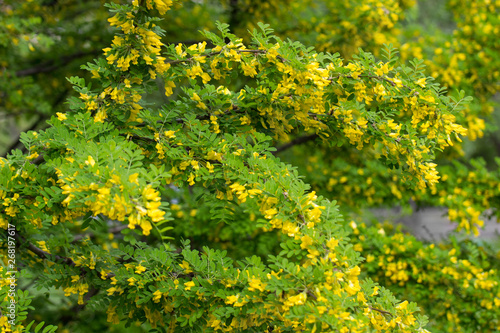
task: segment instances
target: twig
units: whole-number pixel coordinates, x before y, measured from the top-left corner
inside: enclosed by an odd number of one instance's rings
[[[43,63],[37,66],[17,71],[16,74],[17,77],[22,77],[27,76],[54,71],[76,59],[81,57],[100,54],[102,52],[99,50],[93,50],[85,52],[81,51],[68,56],[64,56],[57,60],[49,61]]]
[[[64,257],[57,255],[53,255],[39,248],[32,244],[32,243],[28,242],[28,244],[27,248],[34,253],[39,257],[43,259],[50,259],[50,256],[54,258],[56,262],[58,261],[63,263],[71,267],[75,267],[76,265],[72,259],[70,258]]]
[[[378,309],[371,306],[368,306],[370,309],[381,313],[384,314],[388,315],[393,316],[390,312],[383,310]]]
[[[190,62],[196,59],[192,57],[190,58],[182,59],[167,61],[165,63],[173,65],[186,62]],[[238,53],[246,53],[263,54],[267,53],[267,50],[257,50],[250,49],[246,50],[234,50]],[[223,50],[216,52],[212,52],[205,55],[200,55],[197,57],[204,57],[209,58],[213,56],[218,55],[224,52],[224,50]],[[278,55],[277,58],[283,62],[287,62],[288,60]]]
[[[306,289],[306,294],[315,300],[317,300],[317,298],[314,294],[313,292],[308,289]]]
[[[73,244],[87,237],[91,238],[91,239],[96,237],[97,236],[93,233],[89,233],[87,234],[79,234],[74,236],[74,240],[72,241],[72,245]],[[128,227],[127,225],[122,224],[109,229],[108,232],[109,233],[116,234],[120,232]]]
[[[39,115],[39,117],[36,121],[31,127],[24,131],[24,132],[31,131],[36,129],[40,123],[47,119],[48,119],[49,116],[45,115]],[[52,107],[53,109],[57,107],[65,98],[67,93],[68,93],[68,90],[66,90],[57,96],[56,100],[52,103]],[[3,157],[7,157],[8,154],[20,144],[20,134],[15,141],[9,146],[2,156]]]
[[[14,141],[7,149],[4,153],[2,157],[6,158],[8,154],[20,144],[20,135],[18,135],[16,139]],[[25,132],[32,131],[37,128],[38,124],[44,119],[40,116],[34,123],[34,124],[29,127],[29,128],[25,130]]]
[[[311,134],[309,135],[308,135],[296,138],[289,142],[281,146],[276,148],[276,151],[272,152],[273,155],[277,155],[277,154],[294,146],[294,145],[298,145],[315,139],[319,136],[316,134]]]
[[[385,81],[389,83],[393,86],[397,86],[397,84],[393,81],[386,77],[374,75],[370,75],[362,74],[357,76],[359,77],[363,77],[368,78],[381,80]],[[331,81],[332,81],[341,77],[355,79],[353,76],[349,75],[344,75],[341,74],[334,76],[326,78]],[[402,85],[402,87],[403,87],[411,91],[412,91],[411,87],[410,87],[406,85]],[[418,94],[418,92],[413,93],[416,94]]]
[[[67,314],[62,315],[59,320],[59,321],[63,323],[67,323],[75,319],[75,314],[83,310],[87,304],[91,297],[95,296],[99,291],[100,290],[95,288],[92,285],[86,295],[85,293],[84,299],[84,303],[75,305],[68,310]]]

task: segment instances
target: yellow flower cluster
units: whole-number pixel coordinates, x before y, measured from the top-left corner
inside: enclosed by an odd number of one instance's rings
[[[262,193],[263,192],[259,189],[254,188],[246,189],[246,185],[240,185],[239,183],[235,183],[229,186],[232,192],[237,194],[237,198],[239,203],[242,203],[246,201],[248,197],[252,198],[256,196],[257,195]]]
[[[78,276],[73,276],[71,280],[73,284],[64,288],[64,290],[65,296],[69,296],[73,294],[78,294],[78,304],[83,304],[83,298],[85,294],[89,291],[89,287],[87,283],[83,282],[80,282],[80,276],[76,275]]]
[[[62,184],[63,194],[67,194],[66,198],[63,202],[66,206],[70,204],[76,193],[90,193],[85,202],[87,208],[95,216],[103,214],[113,220],[124,221],[128,218],[129,224],[129,228],[134,229],[137,225],[141,227],[145,235],[149,235],[152,228],[151,222],[159,222],[163,220],[165,212],[160,209],[161,199],[159,192],[155,190],[149,185],[143,188],[141,196],[137,198],[129,197],[124,196],[121,190],[124,186],[121,179],[118,175],[114,174],[104,185],[92,183],[87,186],[74,187],[74,185],[67,185],[71,178],[62,178],[64,174],[58,173],[61,178],[57,181]],[[130,184],[138,185],[138,172],[129,176],[128,180]],[[92,167],[97,163],[90,155],[85,163]]]

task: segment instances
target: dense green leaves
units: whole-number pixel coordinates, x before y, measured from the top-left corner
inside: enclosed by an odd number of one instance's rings
[[[481,213],[499,214],[495,203],[500,191],[498,171],[488,171],[484,163],[472,161],[470,168],[461,163],[437,165],[460,148],[461,139],[467,132],[479,135],[484,128],[471,105],[471,86],[464,81],[448,90],[430,77],[429,62],[416,58],[404,63],[409,50],[395,47],[395,28],[408,4],[394,1],[372,2],[306,2],[241,2],[241,9],[228,2],[232,25],[210,19],[211,31],[201,32],[193,42],[173,42],[186,23],[217,11],[207,3],[183,3],[192,13],[167,0],[148,0],[109,4],[114,39],[99,58],[82,66],[87,73],[65,73],[76,94],[67,99],[66,112],[56,103],[49,113],[48,128],[21,134],[22,150],[13,150],[0,160],[0,225],[6,232],[0,240],[9,250],[2,273],[5,282],[13,259],[23,278],[21,284],[2,287],[2,309],[12,300],[17,300],[17,317],[11,321],[1,320],[2,328],[19,332],[55,330],[55,326],[43,326],[50,319],[64,331],[197,332],[223,331],[428,332],[424,329],[498,331],[499,281],[494,248],[464,240],[430,245],[363,216],[366,208],[397,205],[409,206],[409,201],[449,207],[448,216],[464,230],[476,233],[482,224]],[[54,47],[49,30],[38,35],[28,29],[43,26],[43,19],[18,20],[29,7],[12,5],[11,19],[4,24],[0,43],[16,46],[7,60],[11,64],[15,56]],[[15,112],[50,90],[36,84],[31,92],[21,70],[9,65],[6,73],[16,78],[13,86],[22,85],[26,98],[13,87],[6,89],[10,101],[0,106]],[[306,19],[275,26],[256,20],[265,18],[272,22],[284,16],[316,18],[316,12],[324,12],[314,29]],[[68,41],[70,24],[63,19],[57,39]],[[487,98],[492,78],[479,78],[483,98]],[[50,296],[50,307],[42,307],[44,296],[39,292],[33,296],[31,284]],[[26,28],[24,43],[11,33]],[[313,40],[316,48],[288,38]],[[91,313],[98,319],[89,324],[82,318]],[[92,10],[81,19],[92,22]],[[47,5],[34,1],[36,6],[48,11]]]

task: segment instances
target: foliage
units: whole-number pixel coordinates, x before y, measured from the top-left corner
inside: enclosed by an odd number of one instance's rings
[[[157,332],[212,331],[326,331],[355,332],[498,331],[500,295],[497,250],[476,240],[454,238],[444,244],[429,244],[358,214],[365,208],[398,205],[408,207],[410,203],[448,206],[448,216],[463,230],[478,234],[484,212],[498,216],[500,174],[479,161],[446,163],[445,159],[461,155],[463,136],[480,137],[486,127],[479,116],[498,88],[498,75],[479,66],[490,66],[489,51],[483,56],[461,59],[459,81],[441,70],[439,59],[400,61],[398,50],[386,41],[396,42],[397,24],[412,3],[391,1],[373,2],[288,1],[227,3],[233,25],[209,22],[200,42],[172,43],[182,32],[168,30],[217,13],[211,6],[165,0],[135,0],[127,4],[106,4],[113,16],[107,20],[115,30],[111,45],[103,49],[104,55],[81,67],[89,74],[67,78],[78,95],[67,98],[68,113],[58,104],[41,108],[51,115],[48,128],[20,134],[25,151],[13,150],[0,160],[0,182],[2,246],[15,246],[18,273],[17,315],[13,323],[1,317],[2,331],[22,332],[64,330],[75,332],[124,330]],[[41,51],[55,47],[50,34],[24,32],[64,24],[62,41],[74,39],[73,23],[85,31],[90,12],[76,20],[26,20],[19,19],[31,8],[27,4],[7,7],[2,44],[15,46],[5,59],[3,77],[13,77],[13,84],[2,83],[8,100],[1,106],[14,112],[31,107],[39,99],[50,103],[53,90],[31,77],[25,78],[7,64],[34,51],[33,37]],[[467,37],[494,51],[498,42],[485,32],[489,23],[494,29],[496,5],[474,7],[485,13],[484,39],[465,32],[471,18],[457,14],[460,29],[446,54],[452,58]],[[276,32],[259,20],[278,21],[285,15],[313,17],[319,12],[328,12],[315,27],[296,19]],[[38,291],[23,287],[19,281],[31,281],[54,302],[46,308]],[[3,310],[12,299],[10,283],[4,282],[0,297]],[[282,36],[314,41],[319,50],[343,53],[323,53]],[[460,89],[449,92],[428,74],[427,65],[443,83]],[[104,31],[93,46],[102,42],[108,34],[99,15],[97,26]],[[9,276],[9,253],[4,256],[3,281]],[[480,105],[466,95],[477,91]],[[408,48],[401,46],[402,59],[409,58]],[[193,17],[180,6],[194,6]],[[97,319],[87,325],[85,317],[91,313]],[[458,14],[463,8],[451,1]],[[277,8],[271,18],[269,7]],[[63,11],[61,17],[75,17]],[[361,37],[353,42],[350,34]]]

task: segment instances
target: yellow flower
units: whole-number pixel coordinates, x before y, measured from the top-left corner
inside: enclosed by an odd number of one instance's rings
[[[331,240],[328,240],[326,244],[327,246],[330,250],[334,250],[338,245],[339,244],[339,240],[337,240],[333,238],[329,239]]]
[[[146,200],[157,201],[159,201],[160,200],[159,195],[159,193],[148,185],[143,191],[142,193]]]
[[[144,57],[143,55],[143,58],[146,62],[146,64],[151,65],[153,61],[153,60],[149,55],[145,55]]]
[[[305,293],[300,293],[300,294],[288,297],[286,301],[285,302],[285,306],[290,307],[297,305],[301,305],[305,303],[307,299],[307,294]]]
[[[66,118],[68,117],[64,114],[59,112],[56,113],[58,119],[61,121],[68,119]]]
[[[307,235],[301,237],[301,245],[300,245],[302,249],[304,249],[313,244],[313,241],[311,237]]]
[[[140,264],[136,267],[135,271],[137,274],[141,274],[142,272],[146,271],[146,268]]]
[[[158,303],[160,300],[162,296],[162,292],[160,290],[156,290],[153,294],[154,295],[153,298],[153,302]]]
[[[175,131],[171,130],[167,131],[165,131],[164,134],[166,138],[173,138],[177,137],[175,135]]]
[[[196,285],[195,284],[193,281],[189,281],[189,282],[184,283],[185,287],[185,290],[189,290]]]
[[[361,290],[361,288],[358,281],[356,280],[355,282],[351,281],[349,281],[349,282],[345,288],[349,295],[353,295],[357,293],[357,292]]]
[[[254,278],[249,279],[249,283],[250,287],[247,289],[250,291],[260,290],[262,293],[265,289],[266,284],[262,283],[263,282],[259,279],[257,278],[252,277]]]
[[[134,183],[138,185],[139,185],[138,180],[138,176],[139,174],[137,173],[133,173],[135,174],[130,175],[128,179],[130,181],[128,182]]]
[[[87,160],[85,162],[86,165],[91,165],[93,167],[95,165],[95,161],[92,156],[88,156]]]
[[[36,152],[35,152],[26,158],[30,159],[28,160],[31,160],[36,158],[40,155]]]
[[[165,81],[165,94],[167,97],[173,94],[173,88],[177,87],[176,86],[175,83],[171,81],[167,81],[166,83]]]
[[[182,49],[182,45],[183,46],[180,42],[175,48],[176,52],[179,56],[184,56],[185,54]]]
[[[183,260],[182,264],[179,264],[180,267],[184,268],[184,272],[185,274],[189,274],[189,273],[193,272],[190,268],[190,267],[189,263]]]
[[[110,296],[114,294],[114,292],[118,291],[116,287],[112,287],[108,289],[107,288],[108,296]],[[68,294],[67,296],[69,296]]]
[[[227,297],[225,301],[226,304],[233,304],[234,307],[240,307],[247,303],[247,302],[245,299],[239,300],[239,294],[235,295],[233,295],[227,296]]]
[[[405,301],[396,306],[397,309],[399,309],[403,310],[407,308],[408,303],[409,302],[405,300]]]
[[[236,302],[239,298],[239,294],[235,295],[232,295],[228,296],[226,300],[225,301],[226,304],[232,304]]]
[[[110,305],[107,310],[107,321],[114,324],[118,324],[119,322],[119,317],[115,311],[116,310],[116,306],[112,307]]]
[[[417,86],[418,85],[422,87],[423,89],[426,85],[426,78],[422,78],[416,81]]]
[[[189,177],[188,178],[188,182],[190,186],[194,185],[195,183],[194,178],[195,180],[195,175],[191,173]]]
[[[272,209],[268,209],[264,212],[266,220],[267,219],[272,219],[274,215],[275,215],[279,212],[274,208],[270,208]]]
[[[140,225],[143,230],[143,234],[147,236],[148,235],[149,235],[152,228],[150,221],[149,221],[146,219],[142,219]],[[162,217],[165,213],[159,210],[155,210],[162,213],[161,216]],[[152,214],[154,218],[158,219],[160,217],[157,217],[153,214]],[[159,219],[161,220],[161,218]],[[155,221],[154,219],[153,221]],[[149,214],[148,215],[149,217]]]

